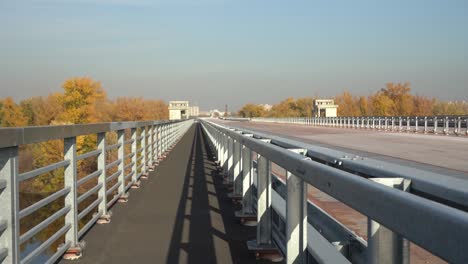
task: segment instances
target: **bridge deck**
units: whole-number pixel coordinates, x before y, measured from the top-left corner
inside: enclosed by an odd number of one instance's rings
[[[70,263],[231,263],[256,263],[254,256],[248,253],[245,241],[255,237],[255,228],[241,226],[234,218],[235,208],[226,195],[221,178],[216,175],[214,164],[210,157],[206,139],[202,135],[202,131],[200,125],[194,125],[181,140],[168,156],[142,184],[140,189],[130,191],[129,203],[116,205],[112,208],[113,216],[110,224],[94,226],[82,239],[87,243],[82,259],[75,262],[61,262]]]

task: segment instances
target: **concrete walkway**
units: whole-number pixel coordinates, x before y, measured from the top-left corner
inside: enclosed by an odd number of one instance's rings
[[[149,180],[143,180],[141,188],[130,191],[129,203],[117,204],[112,208],[113,216],[110,225],[95,225],[83,239],[86,243],[83,259],[77,261],[64,263],[227,263],[258,263],[253,255],[248,253],[245,241],[255,237],[255,228],[241,226],[234,217],[235,208],[228,198],[222,184],[222,180],[215,171],[215,167],[200,125],[195,124],[180,141],[164,161],[149,176]]]

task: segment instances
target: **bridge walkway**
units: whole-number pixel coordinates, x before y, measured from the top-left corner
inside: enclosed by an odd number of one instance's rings
[[[234,217],[235,207],[227,197],[226,192],[222,184],[222,178],[217,175],[210,151],[200,125],[194,124],[167,157],[142,184],[140,189],[131,190],[128,203],[117,204],[112,208],[113,214],[110,224],[94,226],[83,238],[86,244],[82,259],[73,262],[61,261],[65,263],[227,263],[258,263],[253,255],[248,253],[245,241],[255,237],[255,227],[246,227],[239,224]]]

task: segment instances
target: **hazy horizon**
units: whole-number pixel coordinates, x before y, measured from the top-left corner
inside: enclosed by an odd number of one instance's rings
[[[468,100],[468,1],[462,1],[372,1],[318,1],[302,0],[290,1],[202,0],[197,2],[185,0],[29,0],[17,0],[0,2],[0,20],[4,26],[0,30],[0,97],[11,96],[17,100],[60,91],[62,83],[69,77],[87,76],[100,81],[111,99],[120,96],[137,96],[166,100],[187,100],[205,110],[216,108],[223,110],[226,103],[231,111],[246,103],[275,103],[287,97],[321,96],[326,97],[337,95],[346,89],[355,94],[366,95],[383,87],[388,82],[412,82],[413,93],[448,100]]]

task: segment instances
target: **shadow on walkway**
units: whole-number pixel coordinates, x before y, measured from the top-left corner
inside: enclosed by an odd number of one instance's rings
[[[255,228],[240,225],[234,217],[235,207],[227,197],[227,193],[222,184],[222,178],[218,175],[203,131],[200,125],[195,123],[167,157],[149,176],[148,180],[142,182],[141,188],[130,191],[129,203],[117,204],[112,208],[113,214],[110,224],[94,226],[83,238],[87,243],[82,260],[64,263],[110,263],[114,264],[123,263],[258,263],[253,255],[247,251],[246,241],[255,237]]]
[[[187,167],[182,194],[177,213],[177,220],[174,226],[167,263],[257,263],[253,255],[249,254],[245,242],[255,237],[255,228],[242,226],[234,219],[234,212],[235,208],[226,195],[226,191],[222,184],[222,178],[217,174],[216,167],[212,159],[213,155],[210,151],[207,141],[201,126],[197,125],[192,146],[190,160]]]

